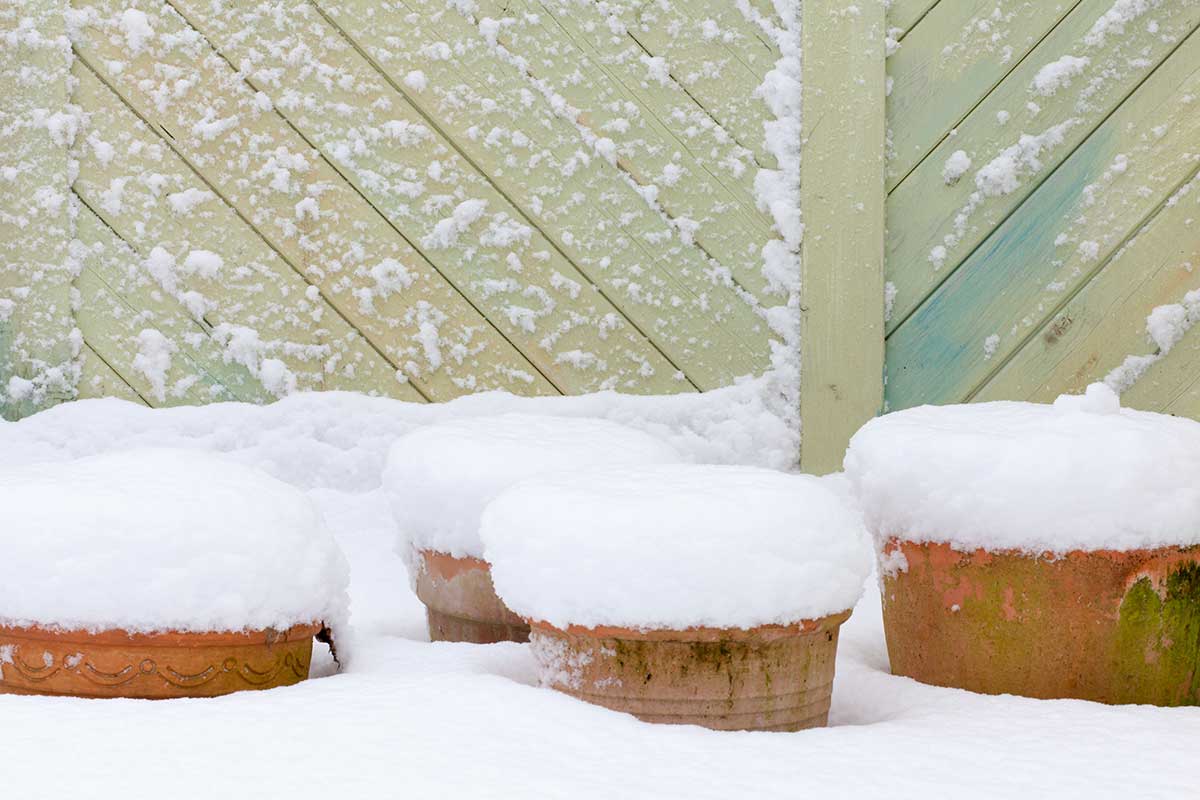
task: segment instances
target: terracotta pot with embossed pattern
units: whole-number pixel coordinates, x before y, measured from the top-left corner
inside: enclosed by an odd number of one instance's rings
[[[1129,550],[1074,551],[1059,555],[987,550],[959,551],[944,543],[921,543],[893,539],[886,544],[881,559],[884,622],[892,672],[927,683],[993,694],[1008,693],[1041,698],[1075,698],[1111,703],[1139,703],[1172,706],[1200,704],[1200,546]]]
[[[95,698],[118,697],[152,699],[217,696],[241,690],[264,689],[294,684],[308,677],[313,638],[322,627],[308,623],[283,630],[218,633],[171,632],[147,634],[110,630],[97,632],[56,630],[37,627],[0,627],[0,693],[59,695]]]
[[[542,684],[591,703],[631,714],[646,722],[697,725],[712,729],[793,731],[826,725],[830,704],[839,627],[851,614],[847,611],[787,626],[767,625],[749,629],[703,628],[644,631],[615,627],[561,629],[542,622],[533,622],[530,640]]]
[[[426,607],[430,640],[436,641],[466,642],[484,644],[503,641],[526,642],[529,636],[529,625],[505,605],[496,593],[492,581],[490,564],[483,559],[468,557],[455,557],[446,553],[430,550],[422,550],[417,553],[415,589],[418,597]]]

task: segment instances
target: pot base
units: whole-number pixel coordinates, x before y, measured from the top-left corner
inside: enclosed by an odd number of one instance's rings
[[[216,696],[242,690],[263,689],[295,684],[309,676],[313,636],[320,630],[320,625],[299,625],[285,631],[266,630],[240,633],[181,633],[133,634],[118,630],[96,632],[51,630],[37,627],[0,627],[0,693],[74,696],[78,697],[159,699]]]
[[[525,642],[529,640],[529,626],[499,599],[492,584],[490,563],[482,559],[469,557],[456,557],[438,551],[422,550],[417,553],[418,563],[416,594],[426,607],[430,640],[486,644],[504,641]]]
[[[1014,552],[958,551],[945,544],[893,540],[886,545],[883,559],[903,566],[883,576],[883,614],[892,672],[927,683],[991,694],[1007,693],[1045,699],[1074,698],[1114,704],[1200,705],[1200,547],[1174,547],[1128,551],[1075,551],[1058,556]]]
[[[715,629],[641,632],[623,628],[561,629],[535,622],[531,642],[543,685],[594,704],[633,715],[646,722],[696,725],[718,730],[794,731],[826,725],[834,674],[838,629],[850,613],[844,613],[793,626],[765,626],[749,630]]]

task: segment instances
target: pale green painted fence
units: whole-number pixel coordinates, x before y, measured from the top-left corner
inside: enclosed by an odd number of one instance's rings
[[[890,5],[809,0],[804,6],[803,287],[798,303],[763,271],[763,248],[783,244],[754,187],[760,170],[779,167],[762,133],[774,117],[757,92],[782,55],[772,32],[782,24],[769,0],[476,0],[283,0],[269,5],[245,0],[40,0],[3,6],[3,77],[15,90],[3,109],[5,189],[0,220],[0,375],[10,419],[72,396],[118,395],[159,406],[234,398],[262,403],[292,388],[365,390],[423,403],[496,387],[523,394],[706,391],[768,370],[784,339],[767,322],[790,302],[799,315],[805,467],[835,469],[852,430],[883,407],[1002,398],[1045,400],[1109,376],[1130,405],[1198,416],[1200,401],[1200,309],[1184,301],[1200,284],[1200,33],[1200,4],[1190,0],[988,0],[895,0]],[[1147,339],[1146,317],[1166,305],[1171,336]]]

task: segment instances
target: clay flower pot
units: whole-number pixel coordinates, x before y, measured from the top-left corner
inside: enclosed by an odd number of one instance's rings
[[[847,612],[786,626],[766,625],[746,630],[704,628],[646,631],[615,627],[587,628],[572,626],[564,630],[539,621],[532,624],[531,642],[542,684],[594,704],[631,714],[646,722],[692,724],[714,729],[792,731],[826,725],[829,710],[839,627],[851,614]]]
[[[118,629],[98,632],[53,630],[39,627],[0,627],[0,693],[59,695],[96,698],[127,698],[158,699],[217,696],[241,690],[264,689],[295,684],[308,676],[313,640],[321,625],[298,625],[284,631],[264,630],[241,633],[179,633],[132,634]]]
[[[500,600],[493,586],[490,564],[485,560],[471,557],[458,558],[445,553],[420,549],[417,553],[416,594],[426,607],[430,641],[468,642],[482,644],[504,641],[525,642],[529,637],[529,626]]]
[[[1131,550],[1072,551],[1062,555],[1033,555],[1016,551],[958,551],[945,544],[891,540],[887,542],[882,553],[883,613],[892,671],[928,683],[987,693],[1010,693],[1039,698],[1076,698],[1111,703],[1144,703],[1160,705],[1200,705],[1200,546]]]

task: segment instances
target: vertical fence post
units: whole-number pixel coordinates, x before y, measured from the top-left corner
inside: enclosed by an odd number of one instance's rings
[[[801,200],[805,229],[802,247],[801,324],[801,468],[817,475],[840,469],[845,447],[854,430],[881,410],[883,393],[884,326],[885,77],[884,9],[882,0],[860,0],[856,5],[840,0],[805,0],[802,6],[803,85],[801,171]]]
[[[69,254],[72,231],[70,205],[69,148],[78,121],[68,105],[71,50],[66,31],[67,0],[30,0],[0,5],[0,34],[7,42],[0,49],[0,84],[5,87],[5,98],[0,108],[0,166],[8,170],[0,179],[0,418],[17,419],[74,394],[77,340],[70,300],[73,275]]]

